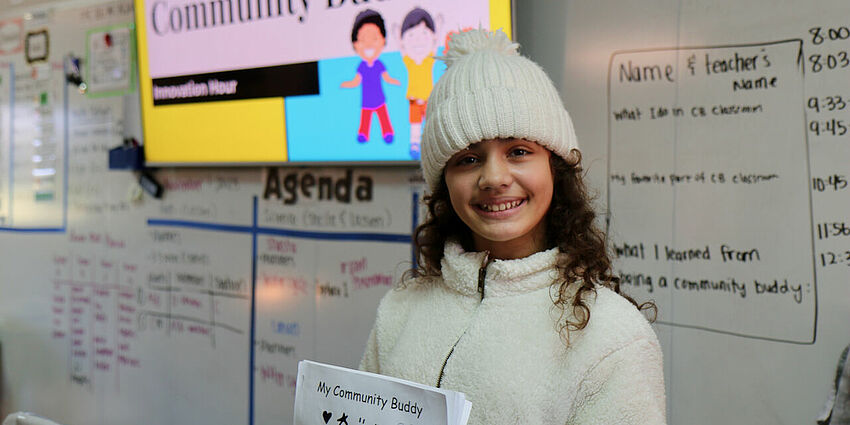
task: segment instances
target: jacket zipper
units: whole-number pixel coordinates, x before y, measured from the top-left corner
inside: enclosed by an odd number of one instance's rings
[[[485,286],[486,270],[491,261],[488,253],[485,257],[483,266],[479,269],[478,278],[478,291],[480,295],[479,306],[483,301],[485,293]],[[458,338],[451,348],[444,361],[440,370],[436,387],[440,389],[444,373],[445,368],[457,345],[463,337],[468,329],[468,327]]]

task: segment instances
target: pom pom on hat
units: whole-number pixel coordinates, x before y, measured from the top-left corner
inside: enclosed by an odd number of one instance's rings
[[[453,34],[449,41],[447,52],[441,58],[447,65],[447,70],[437,82],[429,98],[422,138],[422,166],[424,178],[432,191],[437,187],[446,163],[454,154],[479,141],[503,138],[521,138],[537,142],[566,160],[572,150],[578,147],[572,123],[551,80],[537,64],[517,53],[518,44],[511,42],[502,30],[494,32],[479,29]]]
[[[496,32],[488,32],[481,30],[473,30],[453,35],[450,40],[450,47],[443,56],[437,58],[442,60],[449,66],[470,54],[480,51],[490,51],[496,54],[503,54],[507,56],[519,56],[518,49],[520,44],[510,41],[506,34],[500,30]]]

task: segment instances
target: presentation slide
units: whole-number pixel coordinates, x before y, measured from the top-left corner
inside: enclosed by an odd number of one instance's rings
[[[420,141],[429,93],[446,66],[433,58],[442,54],[452,33],[474,28],[502,29],[511,36],[510,0],[473,0],[459,3],[448,0],[435,0],[421,5],[410,0],[368,4],[335,0],[315,2],[232,0],[136,0],[141,95],[146,159],[149,163],[174,165],[233,164],[261,164],[291,162],[371,162],[419,160]]]

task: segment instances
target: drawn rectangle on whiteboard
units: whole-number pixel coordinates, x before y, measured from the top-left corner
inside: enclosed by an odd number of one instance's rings
[[[11,190],[10,181],[11,183],[11,154],[13,91],[13,70],[11,64],[0,63],[0,226],[6,225],[10,218]]]
[[[805,110],[787,99],[803,99],[802,41],[792,40],[772,43],[614,52],[609,65],[609,174],[608,183],[609,231],[616,254],[615,271],[622,276],[627,291],[641,299],[654,299],[659,307],[659,322],[755,338],[798,343],[813,343],[817,310],[805,116]]]
[[[10,185],[11,196],[8,225],[18,228],[59,228],[65,225],[66,193],[67,106],[67,95],[62,64],[44,63],[29,69],[15,69],[13,80],[13,114]]]
[[[135,66],[133,54],[135,49],[133,41],[134,35],[130,24],[90,30],[87,34],[86,45],[87,49],[86,74],[89,96],[93,93],[126,94],[133,90]]]

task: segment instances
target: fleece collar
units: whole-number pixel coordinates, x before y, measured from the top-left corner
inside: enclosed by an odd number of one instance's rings
[[[486,297],[494,297],[516,295],[550,286],[558,276],[556,265],[560,252],[556,247],[521,259],[507,260],[495,260],[487,266],[485,281]],[[487,252],[467,252],[455,241],[447,241],[444,248],[444,255],[441,263],[443,280],[447,286],[465,295],[479,297],[478,286],[479,271],[487,262]]]

